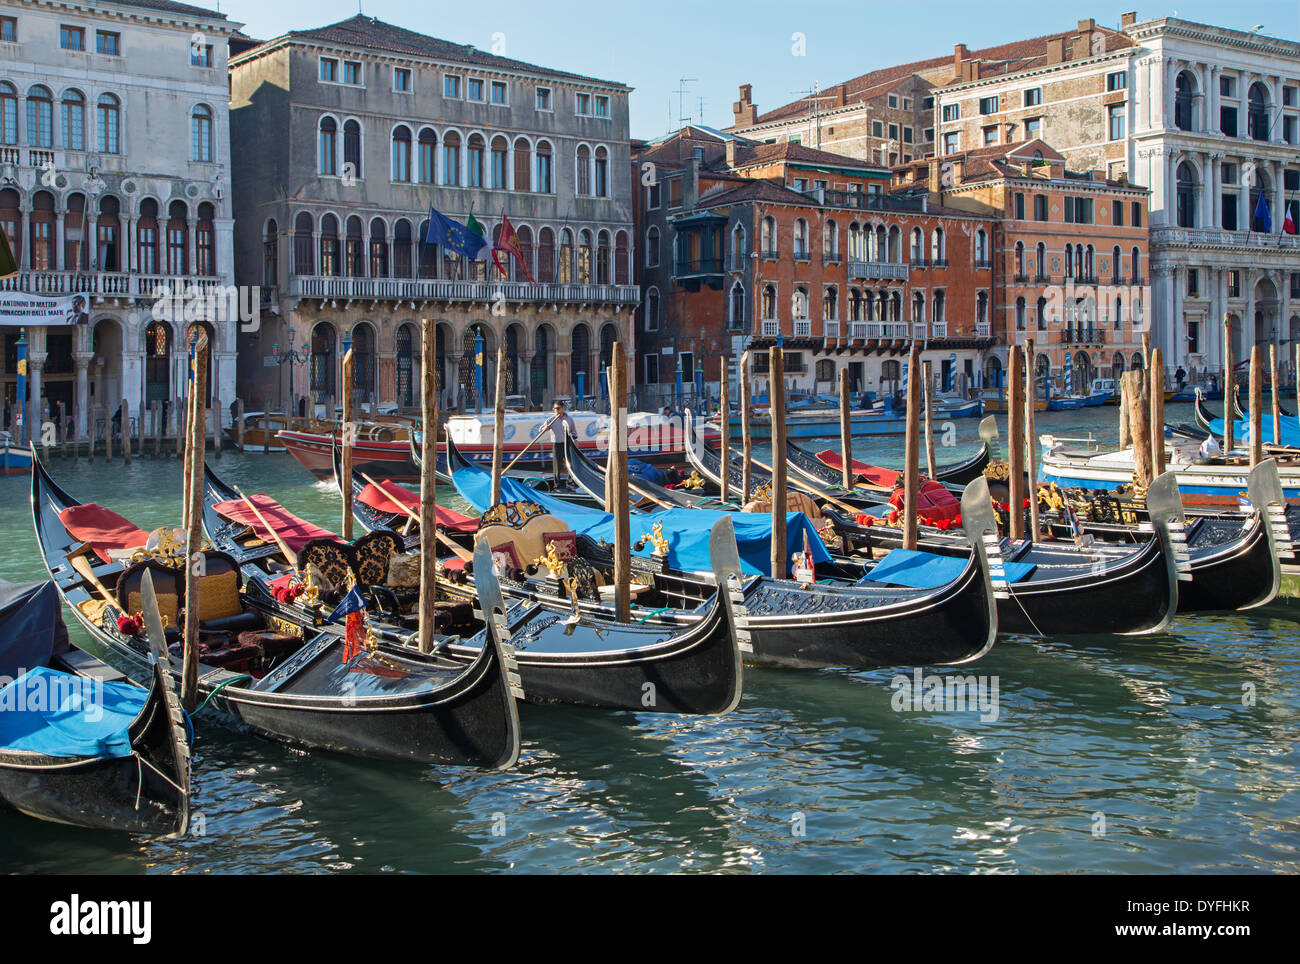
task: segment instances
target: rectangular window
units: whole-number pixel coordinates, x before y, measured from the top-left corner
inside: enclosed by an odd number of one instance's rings
[[[1016,192],[1014,204],[1014,218],[1018,220],[1023,220],[1025,216],[1025,194]]]
[[[1220,96],[1235,97],[1235,77],[1224,75],[1220,77]]]
[[[539,87],[535,89],[535,109],[538,110],[548,111],[552,110],[551,101],[551,91],[549,88]]]
[[[393,88],[395,92],[411,92],[411,71],[406,68],[395,68],[393,72]]]
[[[999,128],[995,125],[982,128],[982,142],[984,146],[989,146],[999,144]]]
[[[484,101],[484,83],[482,79],[478,78],[469,78],[467,81],[467,99],[473,101]]]
[[[883,138],[883,122],[879,120],[873,120],[871,131],[873,137],[878,138]]]
[[[100,54],[112,56],[120,56],[120,34],[116,32],[102,31],[97,31],[96,36],[96,52]]]
[[[85,51],[84,28],[60,25],[60,47],[66,50]]]
[[[1110,92],[1127,89],[1127,81],[1128,79],[1126,70],[1106,74],[1106,90]]]
[[[0,41],[12,43],[17,41],[17,21],[15,17],[0,17]]]
[[[902,129],[903,135],[903,143],[913,143],[914,136],[912,127],[905,127]]]
[[[1042,222],[1048,221],[1048,208],[1046,195],[1038,194],[1034,196],[1034,220]]]
[[[595,108],[595,116],[599,118],[607,118],[610,116],[609,109],[609,97],[598,95],[594,98]]]
[[[899,125],[891,123],[889,126],[889,136],[890,140],[897,140],[899,132]]]
[[[1121,228],[1124,224],[1124,213],[1123,202],[1115,199],[1112,203],[1112,218],[1113,226]]]
[[[1287,116],[1283,118],[1283,125],[1282,129],[1284,142],[1294,145],[1297,144],[1297,118],[1292,116]]]
[[[644,355],[644,379],[646,384],[657,384],[659,381],[659,355],[651,354]]]
[[[1238,231],[1238,196],[1234,193],[1225,192],[1222,196],[1221,213],[1221,221],[1223,229],[1229,231]]]
[[[905,111],[912,111],[912,102],[910,98],[904,98],[902,104],[903,104],[902,109]]]
[[[898,97],[894,94],[890,94],[887,99],[888,107],[892,109],[898,108]]]
[[[922,99],[922,110],[929,111],[933,110],[934,104],[934,98],[931,96]]]
[[[1025,134],[1026,139],[1034,139],[1041,136],[1041,131],[1042,117],[1035,117],[1024,120]]]
[[[493,81],[491,87],[491,103],[500,106],[508,106],[508,87],[506,82],[500,81]]]
[[[923,141],[927,143],[933,142],[934,138],[934,128],[926,128],[923,133]]]
[[[1142,207],[1140,202],[1132,202],[1131,207],[1131,227],[1142,227]]]
[[[680,208],[682,203],[682,183],[680,179],[675,179],[669,182],[669,208]]]
[[[1042,102],[1042,93],[1041,86],[1024,90],[1023,106],[1028,107],[1040,105]]]
[[[1292,107],[1296,106],[1297,100],[1297,88],[1290,86],[1283,86],[1283,106]]]
[[[1199,292],[1199,273],[1197,268],[1189,268],[1187,271],[1187,294],[1195,298]]]
[[[461,95],[461,80],[459,76],[453,75],[445,75],[443,97],[448,98],[460,99]]]
[[[956,132],[951,132],[944,135],[943,146],[943,150],[944,154],[951,154],[956,153],[959,149],[959,134]]]
[[[190,58],[192,66],[208,68],[214,66],[213,48],[211,44],[205,45],[192,45]]]
[[[1226,161],[1221,164],[1221,184],[1237,184],[1237,169],[1235,164]]]
[[[577,93],[575,96],[575,113],[578,115],[588,115],[590,112],[590,95],[585,93]]]
[[[333,58],[321,58],[320,63],[320,81],[327,82],[333,83],[338,81],[338,61]]]
[[[346,61],[343,64],[343,83],[350,85],[359,86],[362,84],[362,66],[360,62]]]
[[[1108,138],[1112,141],[1124,139],[1125,133],[1125,104],[1108,106]]]
[[[990,95],[992,96],[982,97],[979,101],[979,111],[981,115],[986,115],[998,112],[998,102],[999,100],[997,95]]]
[[[945,104],[942,108],[942,120],[945,122],[960,120],[960,104]]]
[[[657,180],[655,183],[647,186],[647,210],[655,210],[659,209],[661,196],[660,184]]]
[[[1232,298],[1239,298],[1241,295],[1240,270],[1230,270],[1228,277],[1228,295]]]

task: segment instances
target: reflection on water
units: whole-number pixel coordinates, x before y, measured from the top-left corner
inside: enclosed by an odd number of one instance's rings
[[[1255,613],[1179,617],[1166,633],[1145,637],[1004,638],[983,661],[959,673],[999,677],[998,719],[981,723],[978,712],[893,712],[891,681],[903,668],[863,672],[748,670],[743,704],[727,718],[704,719],[523,707],[524,752],[517,770],[498,774],[381,764],[297,751],[201,719],[196,747],[196,831],[185,838],[137,841],[0,814],[6,872],[205,872],[714,871],[1132,872],[1299,871],[1294,799],[1300,790],[1298,605],[1279,603]],[[54,461],[53,473],[75,496],[106,503],[145,528],[175,522],[180,477],[176,461],[144,457],[130,465]],[[248,492],[267,491],[310,520],[337,529],[340,502],[327,485],[314,483],[289,457],[226,454],[215,465]],[[13,580],[43,577],[33,544],[25,478],[0,478],[0,576]],[[1116,409],[1038,415],[1039,430],[1113,440]],[[855,457],[897,465],[902,439],[856,439]],[[957,421],[957,445],[938,457],[948,462],[976,450],[976,420]],[[1184,406],[1169,406],[1170,421],[1191,419]]]

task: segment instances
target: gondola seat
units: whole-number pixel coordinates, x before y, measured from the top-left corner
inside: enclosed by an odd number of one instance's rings
[[[180,626],[179,614],[183,597],[183,573],[154,559],[145,559],[127,567],[118,578],[114,594],[119,607],[124,614],[131,615],[143,611],[143,580],[146,572],[151,573],[159,612],[163,619],[165,628],[176,628]]]
[[[543,513],[529,518],[520,525],[516,526],[496,522],[481,527],[475,536],[475,545],[486,540],[495,555],[498,550],[504,550],[508,543],[513,553],[515,562],[511,568],[522,568],[538,560],[546,551],[546,536],[570,531],[568,526],[560,519],[552,515]]]
[[[361,586],[382,585],[386,583],[390,565],[393,557],[401,554],[404,544],[400,536],[390,530],[377,529],[363,535],[352,544],[353,568],[357,583]]]
[[[299,572],[306,572],[308,566],[314,566],[329,585],[333,591],[346,590],[352,571],[352,563],[348,547],[330,539],[312,539],[298,553]]]
[[[242,578],[238,563],[228,554],[215,551],[202,552],[201,566],[194,567],[202,574],[190,577],[198,579],[199,626],[206,626],[216,622],[226,621],[244,614],[244,608],[241,596]]]

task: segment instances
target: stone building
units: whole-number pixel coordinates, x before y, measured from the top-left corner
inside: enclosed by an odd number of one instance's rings
[[[626,85],[540,67],[358,16],[318,29],[294,31],[242,52],[231,60],[231,119],[237,145],[234,180],[239,236],[238,276],[265,290],[260,329],[241,341],[241,394],[279,404],[308,392],[316,406],[340,399],[341,359],[346,340],[357,351],[356,398],[379,407],[419,406],[421,318],[435,318],[441,404],[471,408],[492,397],[498,344],[508,351],[507,390],[541,404],[558,395],[596,395],[599,369],[618,338],[630,346],[637,291],[632,282],[632,190]],[[429,207],[464,223],[471,214],[493,235],[505,214],[517,229],[534,283],[508,260],[509,278],[502,278],[490,261],[470,262],[424,243]],[[475,357],[482,338],[484,400],[477,398]]]
[[[903,355],[919,340],[938,377],[952,387],[973,386],[985,352],[991,349],[991,219],[933,203],[927,198],[892,195],[889,169],[794,143],[764,144],[702,127],[690,127],[641,148],[634,157],[645,182],[637,207],[637,231],[645,257],[638,268],[643,300],[638,346],[642,381],[657,403],[678,397],[678,373],[687,400],[702,380],[710,398],[716,398],[722,363],[733,369],[746,349],[755,349],[753,374],[763,383],[768,345],[784,346],[789,389],[837,393],[841,368],[849,371],[853,389],[889,393],[901,385]]]
[[[1006,345],[1035,341],[1037,375],[1050,383],[1053,394],[1086,394],[1094,378],[1115,377],[1131,367],[1142,367],[1141,336],[1148,323],[1151,299],[1148,245],[1148,190],[1122,180],[1107,180],[1101,171],[1077,172],[1067,169],[1064,157],[1040,139],[1015,144],[974,149],[916,162],[896,172],[900,184],[945,206],[973,212],[993,220],[993,320],[998,349],[986,355],[983,384],[999,385],[1006,367]]]
[[[0,291],[85,299],[81,324],[29,328],[28,400],[51,413],[60,402],[84,437],[91,413],[102,419],[126,399],[133,417],[143,402],[170,401],[186,393],[186,323],[203,323],[214,341],[209,382],[211,399],[223,405],[235,396],[237,313],[233,312],[233,225],[230,207],[226,48],[238,25],[217,12],[168,0],[92,0],[74,5],[40,0],[0,0],[0,222],[18,259],[20,273],[0,282]],[[17,327],[6,326],[3,381],[6,404],[15,401]]]

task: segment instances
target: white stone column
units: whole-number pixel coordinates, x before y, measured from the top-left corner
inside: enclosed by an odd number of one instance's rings
[[[1211,64],[1208,69],[1207,93],[1208,119],[1207,132],[1216,133],[1220,132],[1220,95],[1219,90],[1220,78],[1219,73],[1221,68],[1216,64]]]
[[[74,400],[76,434],[79,438],[83,438],[87,435],[88,423],[89,391],[88,367],[93,354],[89,351],[74,351],[74,361],[76,377]]]
[[[1173,321],[1164,339],[1166,350],[1162,352],[1166,366],[1180,364],[1186,357],[1185,323],[1183,305],[1187,283],[1188,267],[1174,265],[1170,273],[1170,282],[1172,290],[1172,315]]]

